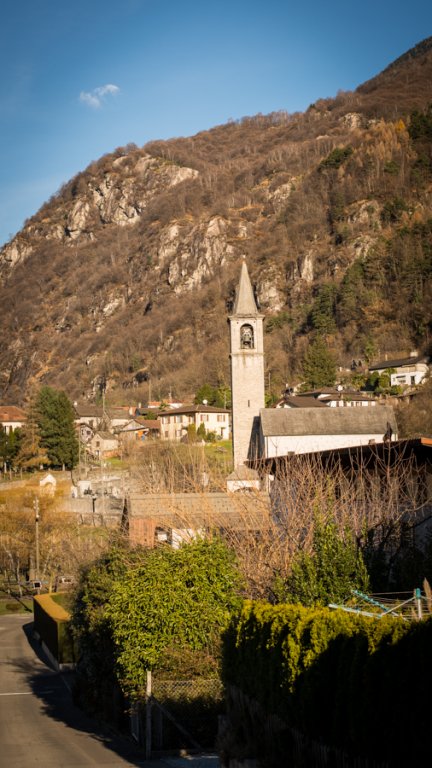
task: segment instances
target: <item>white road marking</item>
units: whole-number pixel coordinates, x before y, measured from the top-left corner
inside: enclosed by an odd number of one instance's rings
[[[29,692],[12,692],[0,693],[0,696],[12,696],[27,695],[31,695],[34,693],[31,691],[27,691]]]

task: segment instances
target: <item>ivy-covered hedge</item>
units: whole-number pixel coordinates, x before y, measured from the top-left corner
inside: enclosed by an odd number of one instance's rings
[[[34,628],[53,656],[59,664],[66,664],[74,662],[74,654],[73,643],[69,627],[70,615],[63,607],[53,600],[49,594],[36,596],[33,598],[34,612]]]
[[[258,705],[261,718],[270,718],[261,733],[256,717],[249,717],[255,733],[244,733],[244,723],[249,719],[242,714],[243,737],[248,743],[248,756],[265,757],[265,765],[275,765],[288,754],[293,731],[302,733],[311,740],[335,747],[349,754],[387,762],[391,765],[422,765],[430,752],[428,724],[430,698],[432,690],[432,669],[429,660],[432,643],[432,620],[413,623],[396,618],[376,619],[328,609],[309,609],[294,605],[280,605],[246,602],[240,614],[235,617],[224,637],[222,674],[228,693],[229,718],[236,722],[236,696],[229,691],[240,691],[251,704],[251,711]],[[263,736],[271,721],[277,721],[287,727],[285,737],[281,736],[281,725],[273,745]],[[268,755],[277,743],[281,754]]]

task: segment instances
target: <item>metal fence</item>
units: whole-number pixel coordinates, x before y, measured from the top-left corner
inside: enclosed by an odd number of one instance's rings
[[[201,698],[222,698],[223,691],[221,681],[217,678],[207,679],[199,678],[191,680],[171,680],[159,679],[153,675],[152,686],[152,692],[154,697],[162,701],[174,699],[195,701]]]
[[[214,748],[218,727],[218,719],[224,707],[222,684],[218,678],[207,679],[199,678],[191,680],[168,680],[149,675],[147,682],[147,693],[146,700],[135,705],[131,714],[131,731],[137,741],[145,746],[147,758],[160,752],[183,750],[200,752]]]

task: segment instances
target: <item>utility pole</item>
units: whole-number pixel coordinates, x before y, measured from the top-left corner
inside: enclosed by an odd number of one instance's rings
[[[101,507],[102,511],[102,525],[106,524],[105,523],[105,484],[104,471],[103,452],[102,443],[104,438],[101,436],[100,460],[100,469],[101,485],[102,503]]]
[[[34,498],[35,523],[35,580],[39,582],[39,571],[40,567],[39,556],[39,518],[40,520],[39,511],[39,502],[38,498]]]

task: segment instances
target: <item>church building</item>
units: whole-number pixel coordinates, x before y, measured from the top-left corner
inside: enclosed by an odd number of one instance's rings
[[[245,259],[243,259],[233,312],[229,317],[230,337],[230,356],[232,399],[232,427],[234,474],[246,464],[259,460],[295,454],[303,454],[383,443],[397,439],[397,426],[393,409],[389,406],[379,405],[375,408],[354,408],[338,409],[327,407],[319,409],[309,407],[293,409],[265,409],[264,342],[263,315],[258,310]]]

